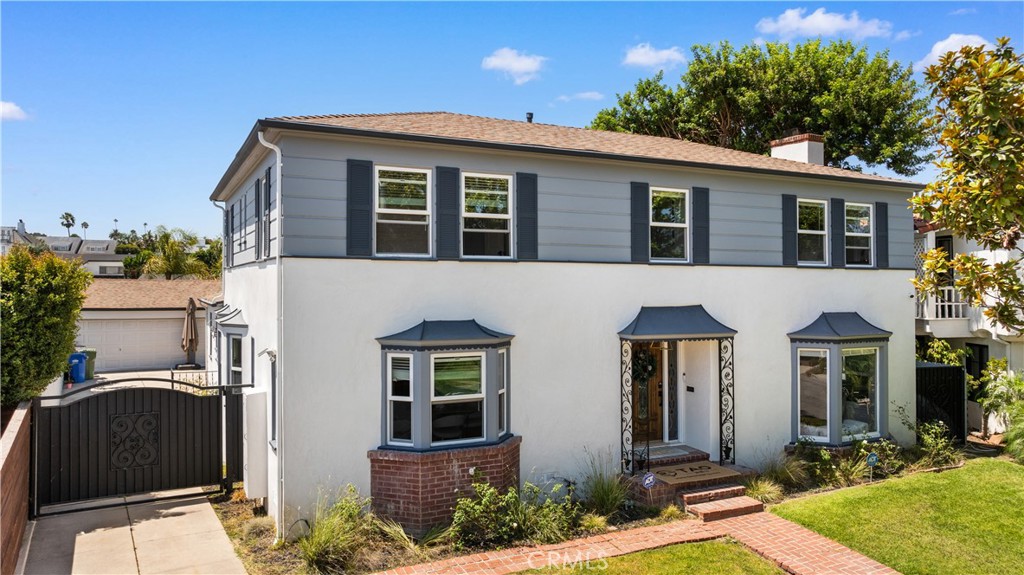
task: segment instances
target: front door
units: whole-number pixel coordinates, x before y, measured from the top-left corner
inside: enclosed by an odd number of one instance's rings
[[[633,345],[633,435],[634,443],[663,440],[663,416],[662,399],[664,395],[664,388],[662,359],[663,353],[658,344],[638,343]]]

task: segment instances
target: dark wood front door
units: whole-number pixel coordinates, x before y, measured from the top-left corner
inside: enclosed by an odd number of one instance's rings
[[[634,442],[659,441],[663,438],[663,422],[662,401],[664,384],[663,380],[662,351],[656,346],[652,347],[650,343],[639,343],[634,345],[633,355],[634,361],[633,406],[633,434]]]

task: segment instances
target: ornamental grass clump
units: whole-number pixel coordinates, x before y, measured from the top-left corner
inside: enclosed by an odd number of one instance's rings
[[[323,492],[318,498],[314,521],[307,535],[300,539],[297,544],[301,556],[309,571],[316,573],[335,573],[350,570],[356,566],[358,555],[374,537],[376,529],[374,518],[369,512],[370,499],[360,497],[355,488],[349,484],[343,495],[336,497],[333,503]]]
[[[807,486],[809,475],[806,462],[798,457],[789,456],[782,452],[778,452],[774,455],[766,458],[761,462],[759,476],[786,488],[795,490]]]
[[[766,504],[775,503],[780,501],[784,498],[783,487],[770,478],[761,476],[749,479],[745,483],[746,495],[759,501]]]
[[[585,473],[581,483],[581,489],[584,507],[591,512],[606,517],[613,518],[620,513],[628,497],[628,488],[622,476],[612,461],[610,452],[599,454],[592,453],[587,450],[588,459]]]

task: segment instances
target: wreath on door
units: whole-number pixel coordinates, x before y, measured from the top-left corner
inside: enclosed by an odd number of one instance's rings
[[[645,349],[641,348],[635,351],[632,361],[632,376],[635,383],[646,383],[656,374],[657,365],[655,356]]]

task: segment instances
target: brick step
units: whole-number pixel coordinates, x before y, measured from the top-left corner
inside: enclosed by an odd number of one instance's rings
[[[746,496],[739,496],[730,498],[711,501],[688,506],[686,511],[697,516],[701,520],[705,522],[740,516],[763,511],[764,507],[760,501]]]
[[[685,510],[692,505],[718,500],[741,496],[745,495],[745,489],[742,485],[734,484],[730,484],[701,489],[692,489],[680,492],[679,497]]]
[[[650,467],[656,467],[701,461],[706,461],[710,460],[710,456],[706,453],[697,450],[697,452],[686,454],[659,456],[653,456],[650,461]]]

